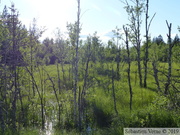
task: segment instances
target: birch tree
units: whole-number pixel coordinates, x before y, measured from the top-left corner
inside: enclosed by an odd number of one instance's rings
[[[142,88],[143,85],[142,80],[141,58],[141,33],[140,28],[141,30],[142,19],[141,19],[143,11],[144,11],[144,0],[132,0],[130,1],[134,4],[132,5],[131,6],[127,0],[124,3],[126,4],[125,8],[128,14],[130,23],[129,25],[131,33],[129,33],[130,39],[132,43],[136,49],[137,55],[137,62],[139,78],[139,84]]]

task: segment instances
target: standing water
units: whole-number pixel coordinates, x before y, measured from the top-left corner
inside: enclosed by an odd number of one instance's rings
[[[45,124],[45,129],[44,130],[40,130],[40,134],[43,135],[53,135],[53,123],[50,121],[46,121]]]
[[[52,122],[48,121],[46,121],[45,126],[45,135],[52,135],[53,133],[53,127]]]

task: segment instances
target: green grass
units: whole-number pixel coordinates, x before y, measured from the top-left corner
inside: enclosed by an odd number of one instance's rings
[[[121,79],[114,81],[115,85],[116,100],[118,115],[116,115],[114,108],[114,104],[113,100],[112,91],[111,77],[112,69],[116,70],[116,63],[106,63],[102,68],[102,65],[98,63],[95,64],[91,63],[91,68],[89,68],[89,77],[91,85],[87,90],[86,101],[87,99],[88,105],[89,125],[91,126],[92,130],[90,134],[123,134],[123,127],[149,127],[153,126],[164,125],[168,126],[167,120],[170,123],[169,126],[177,126],[180,122],[180,120],[175,120],[173,111],[167,110],[167,107],[169,103],[169,99],[160,96],[157,92],[156,85],[153,76],[152,66],[149,62],[147,82],[148,86],[147,88],[143,88],[139,87],[139,81],[138,77],[137,66],[135,62],[132,62],[131,69],[131,81],[133,96],[132,111],[130,111],[129,106],[129,90],[127,76],[127,64],[125,63],[121,64],[120,71]],[[73,92],[71,87],[72,83],[72,78],[69,79],[69,65],[65,63],[64,67],[65,73],[65,80],[63,80],[63,73],[61,69],[61,65],[59,65],[60,70],[61,88],[61,92],[57,91],[58,86],[57,73],[56,65],[50,65],[44,67],[54,81],[60,103],[62,104],[61,117],[61,122],[59,126],[56,120],[55,125],[55,129],[63,129],[61,130],[54,130],[54,135],[59,134],[78,134],[71,126],[72,122],[73,106]],[[40,90],[44,89],[44,93],[46,116],[53,119],[57,119],[58,114],[57,107],[57,103],[51,82],[48,80],[46,72],[43,71],[41,66],[40,68],[41,74],[38,73],[38,70],[34,73],[36,78],[37,83]],[[22,130],[21,134],[37,134],[40,132],[36,129],[32,130],[30,128],[26,130]],[[82,88],[83,83],[83,78],[82,73],[84,72],[83,67],[80,67],[79,73],[81,73],[79,80],[79,88],[83,89]],[[35,109],[40,111],[40,102],[37,93],[33,100],[37,105]],[[179,71],[175,70],[180,68],[178,64],[173,63],[173,67],[172,71],[173,75],[179,74]],[[161,71],[167,70],[167,63],[159,63]],[[41,122],[40,121],[40,113],[36,113],[37,117],[37,121]],[[40,80],[40,74],[43,78],[43,85],[41,85]],[[109,126],[101,125],[101,120],[105,122]],[[165,76],[159,76],[161,81],[166,79]],[[30,112],[28,117],[32,117],[31,113],[34,112]],[[163,86],[165,82],[161,82],[161,86]],[[142,67],[142,74],[144,73],[144,69]],[[68,125],[69,130],[64,129],[62,128],[67,128]],[[27,97],[23,99],[27,102]],[[85,129],[82,131],[85,132]]]

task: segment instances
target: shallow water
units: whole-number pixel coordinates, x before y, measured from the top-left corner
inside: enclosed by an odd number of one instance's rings
[[[52,122],[49,121],[48,123],[48,120],[45,124],[45,135],[52,135],[53,133],[53,126]]]
[[[43,135],[53,135],[54,131],[53,133],[53,122],[51,121],[46,121],[45,124],[45,129],[43,130],[40,129],[40,134]]]

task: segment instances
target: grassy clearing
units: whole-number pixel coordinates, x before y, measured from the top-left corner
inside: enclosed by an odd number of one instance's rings
[[[132,111],[130,111],[129,106],[129,91],[127,79],[127,63],[121,64],[120,73],[120,80],[115,80],[114,84],[115,88],[116,100],[118,115],[116,115],[114,108],[114,104],[113,100],[111,79],[112,69],[116,70],[116,63],[108,63],[104,64],[96,63],[97,64],[90,63],[91,67],[89,70],[89,84],[90,86],[87,90],[86,101],[87,99],[88,124],[90,128],[88,132],[88,128],[83,130],[82,133],[87,134],[108,134],[110,135],[123,134],[123,127],[175,127],[179,126],[180,120],[175,118],[180,118],[174,111],[168,110],[168,107],[170,103],[169,99],[163,96],[160,96],[157,92],[155,81],[154,81],[152,68],[150,63],[149,65],[147,83],[148,81],[148,88],[143,88],[139,87],[139,82],[136,63],[133,62],[131,68],[131,76],[133,95]],[[65,78],[63,78],[63,74],[61,65],[59,65],[60,71],[61,87],[60,94],[57,89],[58,97],[61,104],[61,110],[60,114],[61,120],[59,124],[56,120],[55,124],[54,122],[55,129],[62,129],[60,130],[54,130],[53,133],[54,135],[59,134],[80,134],[73,129],[72,112],[73,114],[73,102],[72,81],[72,77],[69,73],[70,65],[66,64],[64,66],[64,74]],[[35,74],[37,82],[39,87],[44,89],[44,97],[46,106],[45,109],[46,116],[52,120],[57,118],[59,114],[58,113],[57,103],[51,82],[47,78],[47,74],[42,70],[41,74],[38,73],[38,70]],[[58,86],[57,73],[57,69],[56,65],[49,65],[44,68],[53,79],[56,89]],[[81,74],[79,78],[79,88],[81,88],[83,84],[83,67],[79,67],[81,68],[80,72]],[[179,69],[179,64],[173,64],[173,75],[180,73],[175,69]],[[166,63],[160,63],[160,71],[164,71],[168,68]],[[31,134],[30,129],[26,130],[23,130],[21,134],[27,133],[25,134]],[[40,76],[46,82],[41,86]],[[41,120],[39,114],[37,113],[37,121]],[[38,104],[35,109],[40,111],[40,107]],[[164,80],[167,79],[163,76],[161,76],[160,80]],[[32,133],[35,134],[38,132],[35,128]],[[161,81],[161,86],[163,86],[165,82]],[[40,101],[34,101],[38,103]],[[142,73],[144,72],[142,68]]]

